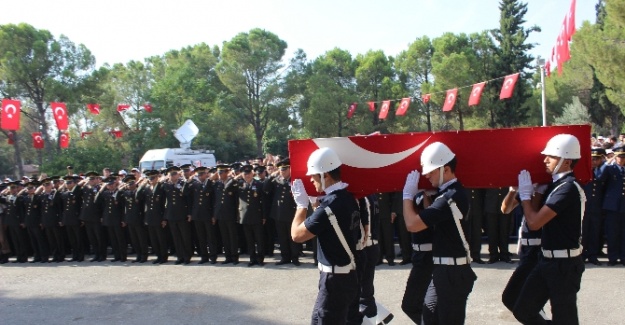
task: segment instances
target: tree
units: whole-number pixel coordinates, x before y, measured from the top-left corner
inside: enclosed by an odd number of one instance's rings
[[[223,44],[221,59],[217,66],[218,77],[230,92],[223,98],[227,101],[229,107],[233,107],[233,113],[248,123],[252,126],[256,143],[256,154],[262,157],[262,141],[269,122],[280,101],[280,74],[283,66],[281,62],[288,44],[273,33],[258,28],[252,30],[248,33],[240,33],[231,40]]]
[[[555,124],[559,125],[586,124],[590,119],[590,115],[587,108],[583,105],[578,97],[573,97],[572,103],[566,105],[564,108],[561,116],[555,118]]]
[[[363,98],[377,102],[384,99],[394,98],[389,91],[389,87],[384,87],[384,82],[391,82],[394,78],[393,61],[386,57],[382,50],[373,51],[369,50],[365,55],[357,55],[356,60],[357,67],[355,70],[355,76],[357,84],[357,91]],[[380,122],[378,113],[374,111],[371,115],[372,118],[371,123],[376,128]],[[389,110],[389,118],[394,115]]]

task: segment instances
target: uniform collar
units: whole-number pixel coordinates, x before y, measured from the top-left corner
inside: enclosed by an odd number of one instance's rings
[[[327,187],[324,192],[327,194],[331,194],[332,192],[346,188],[348,185],[348,184],[341,181],[338,182],[328,187]]]
[[[571,171],[565,171],[567,172],[558,173],[554,175],[552,175],[552,178],[554,183],[556,182],[565,176],[573,172]]]
[[[457,178],[453,178],[439,187],[439,192],[442,192],[451,185],[457,181]]]

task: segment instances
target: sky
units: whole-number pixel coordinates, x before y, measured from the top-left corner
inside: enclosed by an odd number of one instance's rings
[[[0,9],[0,24],[28,23],[38,29],[46,29],[56,36],[65,35],[76,44],[84,44],[96,58],[96,65],[126,63],[131,60],[141,61],[150,56],[161,55],[171,50],[202,43],[219,46],[240,33],[259,28],[272,32],[288,43],[287,58],[301,48],[311,60],[336,47],[349,51],[354,56],[373,50],[383,50],[386,55],[397,55],[416,39],[425,35],[434,38],[446,32],[471,33],[499,27],[499,0],[342,0],[317,0],[313,1],[285,0],[250,0],[204,1],[183,0],[171,1],[119,0],[97,1],[73,0],[15,0],[4,2]],[[530,34],[529,42],[538,44],[531,54],[547,57],[554,45],[571,0],[527,0],[526,26],[538,25],[543,32]],[[583,21],[595,22],[595,0],[577,0],[576,13],[576,27],[580,27]]]

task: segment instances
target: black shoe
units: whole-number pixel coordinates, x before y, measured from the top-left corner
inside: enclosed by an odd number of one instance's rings
[[[603,263],[599,262],[597,258],[589,258],[589,261],[588,262],[597,266],[601,266],[602,264]]]
[[[209,262],[209,263],[214,265],[215,263],[216,265],[216,260],[215,259],[211,259]]]
[[[231,259],[227,259],[222,262],[223,265],[232,263],[233,261]]]
[[[204,258],[203,258],[197,263],[200,264],[204,264],[208,262],[208,260]]]
[[[251,261],[246,265],[249,267],[250,267],[256,264],[256,262],[252,261]]]
[[[184,265],[189,265],[191,263],[190,258],[189,260],[185,260],[184,263]]]
[[[265,264],[262,260],[261,262],[258,262],[257,265],[262,266],[266,265]]]
[[[159,264],[161,262],[160,259],[157,258],[157,259],[152,262],[152,264]]]
[[[177,261],[173,264],[178,265],[179,265],[183,263],[183,260],[175,260]]]
[[[411,263],[411,261],[409,260],[403,260],[398,264],[402,265],[406,265]]]
[[[234,265],[238,265],[239,264],[239,260],[233,260],[232,263]]]
[[[301,264],[299,260],[294,260],[293,259],[292,264],[296,266],[300,266]]]
[[[285,260],[281,260],[277,262],[276,261],[275,265],[282,265],[290,263],[290,261]]]
[[[107,258],[105,257],[101,257],[103,258],[99,258],[98,261],[98,262],[102,262],[107,261]]]
[[[132,260],[131,263],[135,263],[140,262],[140,259],[134,259],[136,260]]]
[[[393,261],[388,261],[388,266],[395,266],[395,262]]]
[[[164,260],[160,260],[159,263],[160,264],[165,264],[169,261],[165,259]]]
[[[606,264],[609,266],[613,266],[617,265],[617,262],[615,261],[610,261]]]
[[[117,262],[121,260],[119,258],[115,258],[110,261],[112,262]]]
[[[490,257],[487,263],[489,264],[493,264],[499,261],[499,258],[497,257]]]
[[[513,262],[510,257],[506,256],[505,257],[501,257],[500,259],[502,262],[509,263],[509,264],[513,263]]]
[[[478,264],[485,264],[486,262],[480,258],[476,258],[471,261]]]

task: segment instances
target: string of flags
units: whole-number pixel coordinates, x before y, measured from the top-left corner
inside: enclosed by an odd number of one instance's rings
[[[551,75],[552,64],[556,64],[558,75],[562,75],[563,69],[563,64],[571,59],[570,52],[569,42],[572,41],[572,37],[576,31],[575,22],[576,0],[572,0],[570,6],[569,10],[565,16],[560,31],[556,40],[556,44],[552,48],[549,58],[545,64],[545,69],[547,77]]]
[[[464,88],[473,87],[468,100],[468,106],[475,106],[479,105],[482,92],[487,84],[495,80],[504,79],[500,93],[500,100],[508,99],[512,97],[515,86],[519,77],[519,73],[515,73],[506,76],[484,81],[471,85],[446,90],[445,100],[441,111],[447,112],[452,111],[458,96],[458,90]],[[399,105],[395,113],[396,116],[403,116],[407,111],[411,103],[412,97],[392,100],[382,100],[378,119],[386,119],[390,110],[391,102],[395,101],[399,101]],[[358,102],[354,102],[349,105],[346,118],[351,119],[355,113],[358,106]],[[428,93],[421,96],[421,101],[426,105],[431,99],[432,93]],[[367,103],[370,112],[376,111],[376,101],[368,101]]]

